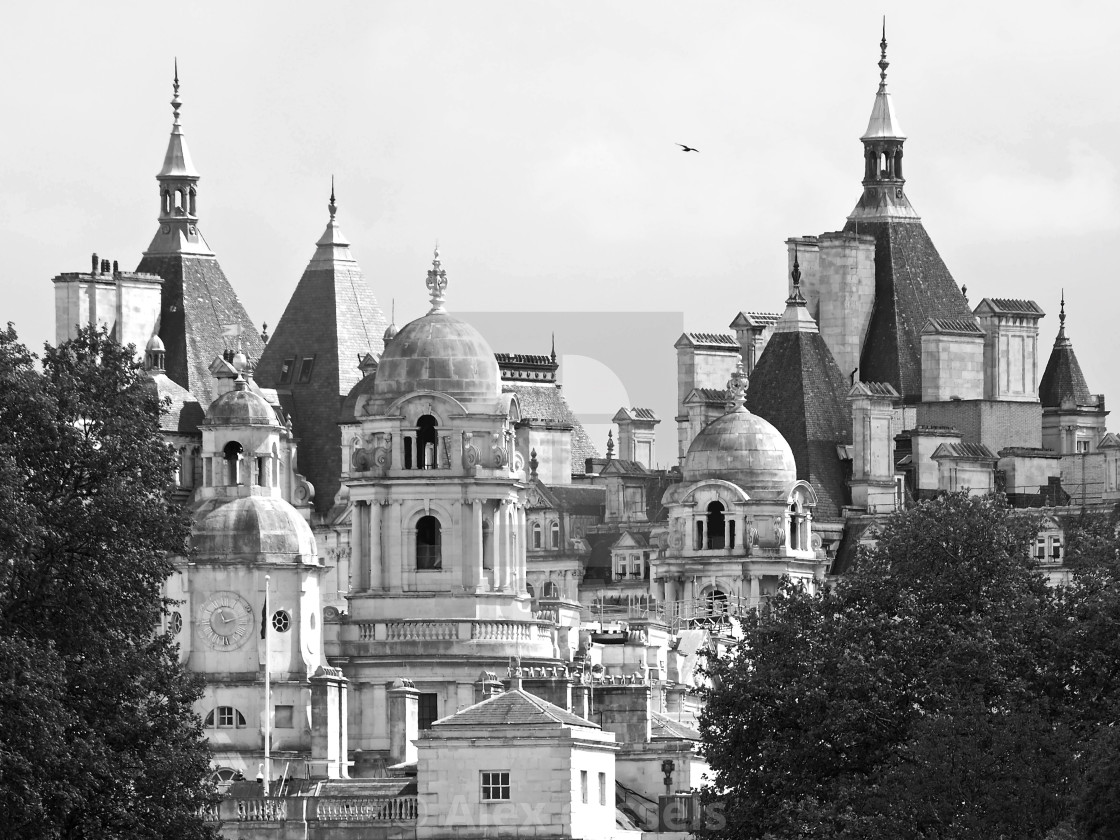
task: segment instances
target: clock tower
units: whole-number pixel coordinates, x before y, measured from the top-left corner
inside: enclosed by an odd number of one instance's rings
[[[168,596],[178,601],[180,654],[192,672],[202,675],[207,683],[198,710],[209,738],[217,771],[254,778],[264,758],[267,731],[274,768],[282,761],[293,777],[339,775],[339,762],[327,769],[312,748],[312,731],[327,727],[329,715],[316,693],[328,694],[336,705],[344,704],[344,679],[323,667],[320,580],[325,570],[307,519],[312,488],[295,473],[295,444],[283,410],[253,384],[245,357],[239,354],[229,361],[219,358],[213,364],[220,394],[211,404],[202,425],[202,482],[193,501],[191,550],[169,582]],[[335,723],[334,743],[345,736]]]

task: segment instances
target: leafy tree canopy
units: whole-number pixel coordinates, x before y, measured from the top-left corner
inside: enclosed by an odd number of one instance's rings
[[[1070,562],[1076,569],[1068,586],[1048,586],[1029,551],[1038,527],[1032,516],[1010,511],[1001,497],[974,497],[951,493],[892,516],[849,575],[815,595],[787,583],[764,610],[745,621],[741,642],[726,656],[709,658],[706,669],[710,682],[700,729],[728,823],[721,836],[740,838],[936,838],[940,840],[1077,836],[1069,821],[1076,811],[1082,836],[1095,837],[1091,825],[1119,825],[1120,809],[1080,807],[1090,758],[1097,801],[1120,802],[1120,769],[1111,746],[1119,742],[1100,733],[1115,719],[1120,699],[1120,578],[1114,522],[1095,516],[1070,525]]]
[[[191,704],[200,696],[200,684],[181,669],[176,648],[158,628],[167,609],[159,590],[172,569],[167,553],[182,553],[190,525],[171,499],[173,460],[159,433],[160,402],[133,360],[132,349],[119,346],[104,330],[84,329],[75,339],[45,350],[40,368],[10,326],[0,332],[0,821],[9,836],[25,838],[205,838],[214,836],[197,815],[213,794],[207,779],[209,753]]]

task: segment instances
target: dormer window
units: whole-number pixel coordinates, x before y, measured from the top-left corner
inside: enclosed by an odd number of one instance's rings
[[[288,358],[283,361],[280,371],[278,380],[280,384],[290,384],[295,364],[295,358]]]
[[[302,358],[299,371],[298,383],[305,384],[311,381],[312,372],[315,360],[315,356],[311,356]]]

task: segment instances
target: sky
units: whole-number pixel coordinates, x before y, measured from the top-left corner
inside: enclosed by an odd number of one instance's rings
[[[91,251],[133,269],[156,229],[158,172],[169,133],[172,61],[179,58],[183,129],[199,172],[199,225],[254,321],[275,325],[323,230],[332,174],[336,183],[340,224],[380,303],[400,325],[427,312],[425,276],[437,238],[449,278],[448,309],[479,325],[497,352],[546,353],[554,332],[566,394],[603,450],[609,416],[623,403],[651,407],[660,415],[659,460],[675,462],[673,343],[682,330],[724,331],[739,310],[781,311],[786,293],[785,238],[840,229],[860,195],[862,134],[877,86],[881,20],[886,13],[890,91],[906,134],[907,193],[949,268],[974,305],[984,296],[1030,298],[1043,306],[1040,346],[1048,354],[1063,286],[1072,340],[1091,389],[1118,398],[1116,256],[1120,229],[1120,100],[1117,96],[1120,7],[1105,3],[989,3],[505,2],[23,3],[5,9],[0,83],[0,314],[33,349],[54,338],[52,276],[87,269]]]

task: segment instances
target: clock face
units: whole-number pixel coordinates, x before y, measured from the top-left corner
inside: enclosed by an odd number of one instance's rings
[[[249,637],[252,626],[252,608],[246,600],[233,592],[219,592],[210,597],[201,607],[198,620],[199,633],[203,640],[213,648],[219,650],[232,650],[240,647]]]

